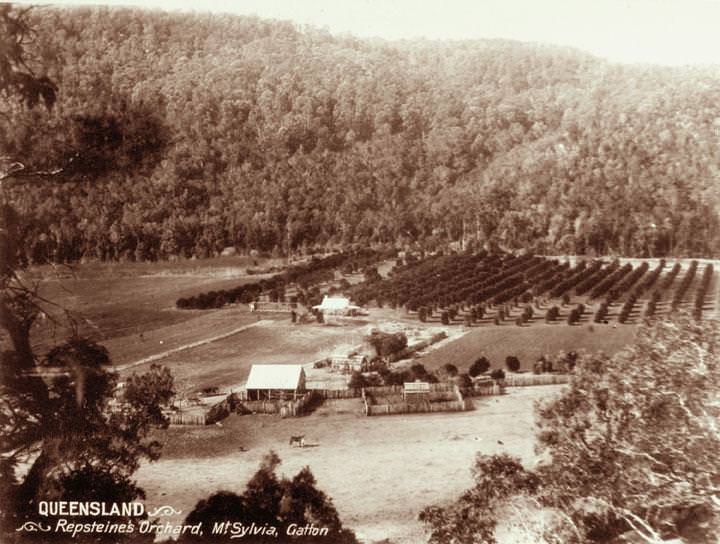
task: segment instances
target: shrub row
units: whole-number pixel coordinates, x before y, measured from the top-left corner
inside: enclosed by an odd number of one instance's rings
[[[654,291],[651,296],[646,308],[645,315],[647,317],[653,317],[656,311],[656,307],[661,298],[661,295],[659,291]]]
[[[641,294],[647,290],[654,285],[660,276],[666,264],[665,260],[661,259],[657,267],[636,286],[635,291],[636,293]]]
[[[586,279],[575,286],[574,291],[576,295],[581,295],[587,292],[600,282],[609,274],[613,275],[619,267],[619,261],[616,259],[604,269],[598,268],[595,273],[586,277]]]
[[[631,293],[623,305],[619,314],[618,319],[619,324],[625,323],[635,304],[637,300],[635,293]]]
[[[630,263],[627,263],[621,267],[616,268],[612,273],[608,275],[592,288],[590,292],[590,298],[595,299],[607,293],[609,289],[627,275],[632,272],[633,268]]]
[[[579,305],[572,309],[568,316],[567,321],[568,325],[572,325],[578,322],[582,316],[585,310],[584,304],[577,304]]]
[[[680,263],[676,262],[673,267],[663,281],[661,287],[662,290],[667,290],[672,284],[676,277],[679,273],[681,269]]]
[[[697,320],[700,320],[702,315],[702,311],[707,293],[709,288],[713,272],[713,268],[712,264],[708,264],[704,269],[696,295],[694,306],[694,315]]]
[[[619,299],[622,295],[636,284],[647,271],[649,267],[648,262],[642,262],[640,266],[629,273],[619,282],[609,290],[608,296],[609,302]],[[633,290],[637,298],[640,293],[636,290]]]
[[[602,268],[602,263],[599,261],[595,261],[588,267],[584,261],[581,261],[577,266],[574,273],[568,278],[556,285],[551,292],[551,296],[555,298],[560,297],[568,291],[595,274]]]
[[[695,276],[698,264],[696,260],[692,260],[680,284],[676,290],[671,305],[673,310],[677,309]]]
[[[607,301],[603,301],[600,305],[594,317],[594,323],[603,323],[606,319],[608,313],[609,305]]]
[[[566,262],[558,266],[547,279],[537,280],[542,282],[535,286],[532,290],[533,294],[537,296],[550,291],[573,274],[579,272],[584,269],[586,262],[584,261],[580,261],[575,269],[571,269],[569,263]]]
[[[294,283],[304,288],[334,278],[333,271],[348,262],[364,262],[372,258],[379,259],[379,253],[369,249],[364,249],[357,252],[348,252],[335,254],[321,259],[313,258],[310,262],[291,266],[284,272],[273,277],[242,285],[232,289],[212,291],[186,298],[181,298],[176,301],[176,306],[181,309],[200,309],[219,308],[227,304],[238,303],[248,303],[256,299],[261,293],[270,291],[278,294],[284,292],[285,286]]]

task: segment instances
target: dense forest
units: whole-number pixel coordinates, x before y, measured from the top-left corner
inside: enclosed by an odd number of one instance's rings
[[[4,182],[13,204],[26,218],[25,256],[29,262],[93,259],[151,259],[213,255],[230,246],[279,254],[343,248],[351,245],[438,248],[454,242],[549,254],[664,256],[718,256],[720,252],[720,68],[629,66],[610,63],[571,49],[503,41],[376,41],[334,36],[324,31],[250,17],[168,13],[128,9],[43,7],[31,11],[33,64],[59,86],[57,102],[50,111],[5,101],[0,107],[0,163],[19,170]],[[49,175],[60,182],[39,183]]]

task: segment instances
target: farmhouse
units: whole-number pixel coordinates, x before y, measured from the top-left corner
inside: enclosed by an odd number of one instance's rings
[[[364,311],[361,307],[351,304],[348,298],[341,296],[331,296],[325,295],[321,304],[313,306],[313,309],[321,312],[326,316],[351,316],[364,314]]]
[[[246,385],[247,397],[250,400],[295,399],[305,393],[306,377],[302,365],[285,365],[281,364],[271,365],[256,364],[252,366]]]

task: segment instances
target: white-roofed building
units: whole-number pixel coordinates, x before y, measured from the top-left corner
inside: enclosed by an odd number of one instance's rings
[[[305,392],[306,378],[302,365],[264,364],[256,364],[252,366],[246,385],[247,397],[250,400],[283,399],[293,399]]]
[[[325,295],[321,304],[313,306],[313,309],[321,312],[325,315],[334,315],[345,316],[362,315],[364,312],[363,308],[351,304],[349,298],[342,296],[331,296]]]

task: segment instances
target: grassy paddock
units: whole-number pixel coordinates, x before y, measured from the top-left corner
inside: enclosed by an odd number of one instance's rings
[[[291,476],[305,466],[309,466],[322,489],[331,496],[344,523],[370,542],[387,538],[398,544],[413,544],[426,541],[427,536],[417,518],[419,511],[426,506],[454,499],[472,484],[471,468],[477,453],[493,454],[504,452],[518,456],[531,467],[536,459],[533,408],[534,401],[555,396],[563,386],[511,388],[506,395],[474,399],[475,410],[449,413],[395,415],[386,417],[364,417],[361,413],[361,399],[350,399],[327,402],[312,414],[305,417],[284,419],[270,415],[232,415],[219,426],[169,428],[153,435],[164,444],[161,460],[145,464],[137,474],[138,484],[147,491],[147,508],[169,503],[188,513],[202,499],[221,488],[240,493],[258,467],[263,455],[272,449],[277,452],[283,461],[279,471]],[[305,434],[306,448],[295,448],[288,444],[290,436]]]
[[[422,357],[419,361],[429,370],[437,370],[447,363],[454,364],[462,372],[467,370],[474,360],[481,356],[488,357],[493,368],[505,368],[505,357],[513,355],[519,358],[522,370],[531,370],[535,361],[543,354],[553,357],[560,351],[585,350],[589,352],[602,351],[611,355],[631,343],[635,335],[636,327],[631,325],[625,325],[615,328],[611,325],[586,325],[570,326],[558,323],[550,325],[540,324],[530,327],[517,327],[513,325],[489,326],[480,327]]]
[[[112,262],[90,261],[80,264],[34,266],[25,273],[29,276],[40,279],[74,278],[78,279],[132,277],[147,275],[190,275],[194,274],[205,275],[215,275],[227,271],[233,271],[237,274],[244,274],[247,268],[263,268],[271,266],[285,266],[285,259],[256,258],[248,256],[232,256],[203,259],[179,259],[172,261],[140,262]]]
[[[222,277],[210,274],[203,276],[179,275],[85,276],[81,274],[77,277],[48,279],[40,283],[40,294],[53,304],[44,305],[50,318],[39,322],[33,332],[35,345],[39,351],[67,336],[71,331],[70,322],[65,315],[66,310],[81,334],[103,342],[113,338],[133,336],[184,323],[200,316],[210,313],[210,311],[178,310],[174,306],[177,298],[190,296],[209,290],[230,288],[257,280],[257,276]]]
[[[363,327],[329,327],[321,325],[292,325],[286,313],[281,315],[271,324],[261,324],[220,340],[170,355],[159,362],[171,370],[180,389],[185,391],[196,390],[208,387],[218,387],[226,389],[239,386],[247,378],[251,366],[256,363],[273,364],[304,364],[330,355],[337,350],[346,351],[362,341]],[[210,322],[210,316],[222,316],[223,310],[211,313],[202,324],[203,330],[196,327],[197,321],[177,328],[177,335],[185,334],[199,337],[216,335],[218,328]],[[237,317],[253,322],[258,314],[246,314]],[[149,365],[142,365],[131,370],[141,372]],[[224,327],[230,326],[230,321],[224,320]],[[261,319],[268,319],[267,315],[263,314]],[[160,333],[166,334],[165,328]]]

